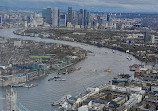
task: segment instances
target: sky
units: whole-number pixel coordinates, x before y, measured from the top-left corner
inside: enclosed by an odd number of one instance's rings
[[[81,8],[87,9],[90,11],[110,12],[158,12],[158,0],[0,0],[0,7],[14,8],[29,9],[40,9],[50,7],[57,7],[62,10],[65,10],[69,6],[73,7],[74,10],[77,10]]]

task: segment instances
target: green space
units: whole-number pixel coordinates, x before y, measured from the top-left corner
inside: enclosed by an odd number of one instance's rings
[[[48,59],[52,57],[50,56],[28,56],[31,58],[47,58]]]

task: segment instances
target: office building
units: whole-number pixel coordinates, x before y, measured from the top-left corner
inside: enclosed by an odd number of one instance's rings
[[[51,8],[47,8],[46,11],[46,15],[45,22],[51,25],[52,25],[52,9]]]
[[[151,38],[147,31],[145,31],[144,36],[144,42],[146,43],[151,41]]]
[[[72,19],[72,24],[74,25],[78,25],[78,12],[73,12]]]
[[[58,27],[59,25],[59,9],[57,8],[53,8],[52,17],[52,26],[54,27]]]
[[[0,14],[0,24],[2,24],[2,16]]]
[[[46,13],[47,9],[43,9],[42,12],[42,17],[45,21],[46,17]]]
[[[84,14],[83,16],[83,9],[80,9],[80,11],[78,17],[78,25],[83,25],[84,24],[83,21],[84,21],[83,18]]]
[[[88,14],[87,10],[84,9],[84,18],[83,16],[84,20],[83,18],[84,22],[83,20],[84,26],[86,26],[88,25],[89,17],[89,12]]]
[[[107,16],[107,21],[110,22],[111,20],[111,15],[109,13]]]
[[[31,23],[31,16],[27,16],[27,23]]]
[[[72,22],[72,7],[68,7],[68,11],[67,18],[67,22]]]
[[[62,14],[60,15],[59,26],[61,27],[65,27],[66,25],[66,14]]]

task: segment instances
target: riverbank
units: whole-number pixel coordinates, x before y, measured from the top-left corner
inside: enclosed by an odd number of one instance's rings
[[[16,34],[24,36],[36,37],[45,38],[50,38],[56,40],[73,41],[86,44],[93,45],[99,47],[104,47],[109,48],[114,50],[118,50],[123,52],[131,54],[139,60],[143,62],[154,62],[158,60],[157,52],[158,50],[156,45],[143,43],[142,39],[141,41],[140,39],[138,43],[138,40],[132,43],[126,42],[128,41],[132,41],[127,39],[129,38],[125,36],[132,33],[136,33],[136,32],[125,32],[119,31],[121,32],[115,31],[93,31],[95,32],[89,31],[80,31],[72,30],[54,29],[26,29],[24,30],[20,30],[13,32]],[[137,33],[141,33],[142,32],[138,32]],[[48,33],[45,33],[46,32]]]
[[[26,107],[33,111],[46,111],[55,110],[51,105],[53,101],[56,101],[62,97],[63,95],[68,94],[72,95],[74,97],[80,93],[85,92],[87,87],[95,87],[107,83],[115,77],[116,77],[118,73],[123,73],[134,74],[129,71],[129,66],[135,64],[141,64],[141,62],[136,59],[133,56],[131,61],[130,61],[125,58],[129,55],[128,54],[117,51],[116,50],[114,54],[111,49],[104,48],[100,48],[90,45],[82,45],[81,43],[64,41],[49,39],[44,39],[32,37],[24,36],[19,36],[12,33],[12,32],[17,29],[3,29],[5,30],[0,30],[0,36],[2,36],[8,38],[17,38],[20,40],[29,40],[37,42],[51,43],[55,43],[69,45],[73,47],[80,47],[93,53],[96,56],[89,56],[85,59],[75,65],[75,68],[81,68],[80,70],[72,72],[71,74],[63,75],[63,78],[67,80],[63,82],[57,81],[59,82],[53,81],[49,81],[47,80],[57,75],[55,74],[51,74],[41,79],[35,80],[34,79],[33,84],[37,84],[39,85],[31,89],[23,88],[18,88],[16,89],[18,98],[21,102]],[[105,72],[103,71],[108,68],[109,68],[113,71],[111,73]],[[5,102],[1,101],[0,100],[0,104],[1,104],[5,106]],[[0,92],[1,91],[5,90],[5,88],[0,88]],[[4,108],[0,106],[0,110]],[[122,56],[118,55],[121,54]],[[1,97],[1,92],[0,95]]]
[[[1,56],[0,60],[1,62],[0,69],[1,73],[0,82],[0,86],[5,86],[17,84],[29,81],[43,77],[47,76],[52,71],[61,71],[71,67],[73,65],[85,59],[87,55],[87,51],[83,50],[82,48],[76,47],[67,46],[67,45],[39,42],[35,42],[27,40],[11,39],[7,39],[3,37],[0,38],[1,42],[0,46],[1,48]],[[70,74],[73,71],[69,71]]]

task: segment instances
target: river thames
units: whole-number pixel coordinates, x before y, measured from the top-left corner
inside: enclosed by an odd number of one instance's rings
[[[53,102],[68,94],[75,96],[81,93],[85,92],[87,87],[95,87],[109,82],[113,77],[117,76],[118,73],[125,73],[132,74],[134,73],[129,71],[129,66],[135,64],[140,64],[141,62],[132,56],[132,60],[130,62],[127,58],[128,54],[122,52],[116,51],[116,53],[113,53],[111,49],[103,48],[99,48],[95,46],[89,45],[84,45],[80,43],[64,41],[47,39],[36,38],[25,36],[14,35],[12,31],[16,29],[1,29],[0,32],[0,36],[8,38],[17,38],[25,40],[42,41],[48,43],[57,43],[74,46],[76,47],[80,47],[86,50],[88,50],[94,53],[94,55],[89,56],[84,60],[75,65],[76,69],[77,68],[81,67],[81,70],[73,72],[73,73],[61,76],[67,81],[48,81],[48,79],[55,76],[57,74],[50,74],[49,76],[42,78],[38,80],[31,81],[31,83],[38,84],[38,86],[29,89],[27,88],[16,88],[15,90],[17,91],[18,99],[26,108],[32,111],[52,111],[53,109],[51,105]],[[0,88],[0,111],[5,109],[5,88]],[[111,73],[105,72],[103,71],[108,68],[109,68],[113,71]]]

